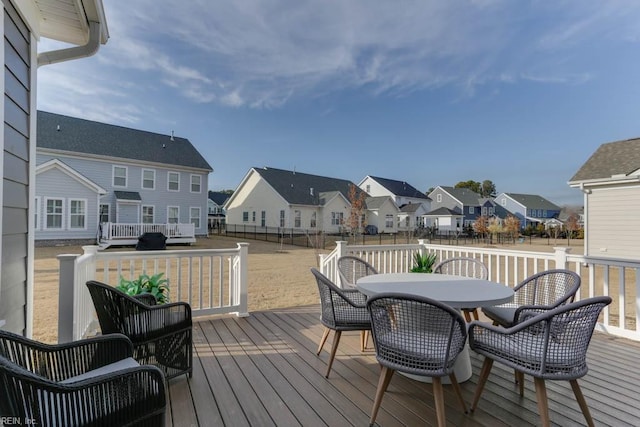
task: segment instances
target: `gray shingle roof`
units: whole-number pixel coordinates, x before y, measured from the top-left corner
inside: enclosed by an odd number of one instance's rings
[[[458,188],[446,186],[439,186],[444,190],[461,202],[463,204],[467,206],[477,206],[481,204],[480,199],[482,198],[479,194],[472,191],[466,188]]]
[[[422,192],[421,192],[414,187],[404,181],[400,181],[378,177],[369,176],[383,186],[393,194],[397,196],[427,199],[429,198]]]
[[[208,198],[218,205],[218,206],[222,206],[229,199],[230,195],[231,194],[225,193],[212,191],[208,191]]]
[[[400,211],[406,213],[413,213],[417,211],[421,206],[421,203],[409,203],[411,204],[406,204],[400,207]]]
[[[504,193],[509,196],[514,200],[520,203],[526,207],[526,208],[533,209],[556,210],[560,210],[560,207],[539,195],[535,195],[514,193]]]
[[[365,201],[365,202],[367,209],[378,209],[382,206],[383,206],[386,201],[389,200],[389,196],[379,196],[377,197],[367,197]]]
[[[142,200],[140,195],[139,192],[125,191],[114,191],[114,194],[117,200],[127,200],[140,201]]]
[[[175,165],[212,171],[211,167],[188,139],[176,137],[171,140],[170,136],[66,116],[42,111],[37,112],[37,147],[79,153],[153,162],[169,165]]]
[[[256,167],[252,168],[290,204],[313,205],[317,206],[324,204],[324,200],[329,200],[336,192],[340,192],[348,201],[349,189],[349,185],[355,185],[357,194],[363,191],[350,181],[346,180],[302,173],[295,171],[289,171],[268,167],[260,168]]]
[[[640,138],[614,142],[602,144],[582,166],[570,180],[570,182],[591,180],[596,179],[610,178],[614,175],[627,175],[639,169],[640,169]]]
[[[424,214],[427,216],[463,216],[463,214],[454,210],[445,207],[441,207]]]

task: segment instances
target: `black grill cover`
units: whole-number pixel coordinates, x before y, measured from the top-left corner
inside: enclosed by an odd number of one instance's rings
[[[167,237],[163,233],[159,232],[147,232],[138,237],[138,242],[136,246],[136,250],[162,250],[166,249],[166,243]]]

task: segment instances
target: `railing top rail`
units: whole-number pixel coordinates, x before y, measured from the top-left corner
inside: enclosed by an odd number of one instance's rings
[[[581,262],[591,264],[605,264],[611,266],[631,268],[640,268],[640,260],[636,261],[603,257],[598,257],[579,255],[568,255],[566,260],[573,262]]]
[[[525,257],[534,257],[551,260],[555,257],[554,253],[523,251],[508,249],[487,248],[481,247],[462,246],[442,245],[426,243],[427,248],[447,251],[452,252],[478,252],[499,255],[507,255]]]
[[[358,250],[376,250],[374,251],[385,250],[391,248],[395,250],[412,249],[416,249],[421,247],[421,245],[417,243],[415,244],[394,244],[372,245],[347,245],[346,249],[351,251]]]
[[[129,251],[107,252],[102,251],[97,253],[97,257],[101,259],[116,259],[124,257],[131,259],[158,258],[169,258],[197,256],[211,256],[238,255],[240,252],[240,246],[236,249],[220,249],[170,250],[146,251]]]

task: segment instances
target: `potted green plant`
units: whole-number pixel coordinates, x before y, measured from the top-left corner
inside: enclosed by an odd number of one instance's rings
[[[431,273],[437,257],[435,253],[425,253],[416,252],[414,255],[414,264],[410,272],[423,273]]]
[[[134,296],[142,294],[150,294],[154,296],[158,304],[163,304],[169,302],[169,295],[168,280],[163,278],[164,273],[159,273],[151,276],[144,274],[140,275],[137,279],[132,280],[128,280],[121,276],[120,278],[120,282],[116,288],[131,296]]]

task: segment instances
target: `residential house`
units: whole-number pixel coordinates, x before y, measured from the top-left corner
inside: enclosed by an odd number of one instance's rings
[[[447,186],[438,186],[427,195],[431,200],[431,205],[432,211],[428,212],[425,216],[433,219],[434,225],[440,232],[444,231],[449,232],[453,231],[457,232],[461,232],[463,227],[472,225],[479,216],[482,215],[482,209],[481,196],[467,188],[458,188]]]
[[[129,224],[193,224],[195,235],[207,235],[208,190],[208,174],[213,170],[188,139],[155,133],[39,111],[37,121],[38,131],[36,156],[35,229],[35,240],[56,240],[60,239],[95,240],[101,227],[108,223]]]
[[[333,233],[341,232],[350,213],[349,188],[354,185],[358,194],[362,191],[348,180],[320,176],[268,167],[250,169],[226,204],[227,227],[249,226],[267,232],[268,228],[285,229],[293,229]]]
[[[557,218],[561,210],[560,207],[539,195],[512,193],[503,193],[497,195],[494,200],[500,206],[515,216],[520,220],[520,224],[523,229],[530,225],[535,226],[539,224],[544,224],[552,219]]]
[[[395,227],[396,219],[400,211],[390,196],[379,196],[377,197],[367,197],[365,200],[367,210],[366,215],[366,225],[375,227],[378,233],[388,233],[397,231]]]
[[[109,36],[101,0],[77,0],[72,2],[59,0],[3,0],[1,4],[3,15],[0,25],[3,29],[4,41],[2,54],[4,75],[3,82],[4,102],[2,110],[3,132],[0,131],[3,189],[0,193],[3,214],[0,223],[0,257],[2,261],[2,271],[0,275],[0,328],[25,336],[32,336],[34,235],[33,206],[35,191],[36,117],[37,70],[38,66],[81,58],[95,54],[101,45],[107,42]],[[37,41],[41,36],[68,43],[73,47],[37,53]]]
[[[602,144],[580,168],[568,182],[571,187],[580,189],[584,194],[584,251],[586,256],[637,259],[640,252],[640,217],[637,212],[640,208],[640,138]]]
[[[402,181],[372,176],[368,175],[359,183],[359,187],[368,194],[374,197],[381,196],[388,196],[392,198],[399,210],[398,218],[397,222],[398,230],[414,230],[426,226],[423,215],[431,210],[431,201],[425,194],[406,182]]]
[[[230,198],[231,194],[227,192],[222,192],[208,191],[208,227],[210,230],[223,228],[226,223],[226,211],[224,206],[228,199]]]

